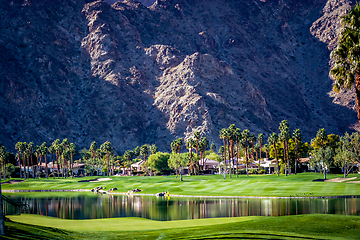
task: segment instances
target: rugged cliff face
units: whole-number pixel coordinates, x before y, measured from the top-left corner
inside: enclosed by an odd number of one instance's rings
[[[344,14],[352,4],[350,0],[334,0],[298,1],[292,0],[270,1],[263,0],[239,1],[202,0],[196,1],[181,0],[133,1],[88,1],[16,0],[2,4],[0,11],[2,17],[0,47],[2,55],[0,71],[1,80],[0,131],[1,142],[11,149],[17,141],[50,142],[57,138],[67,138],[81,147],[88,147],[93,140],[99,143],[109,140],[119,152],[144,143],[155,143],[163,150],[169,150],[169,144],[174,138],[191,136],[194,131],[198,130],[220,145],[219,130],[234,123],[242,129],[247,128],[255,133],[277,131],[279,122],[284,119],[288,120],[292,128],[300,128],[308,141],[320,127],[339,134],[352,129],[357,121],[351,92],[341,96],[331,93],[331,81],[328,77],[330,51],[336,44],[336,35],[340,28],[338,16]]]

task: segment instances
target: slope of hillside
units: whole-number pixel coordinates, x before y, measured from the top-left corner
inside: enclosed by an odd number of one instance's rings
[[[111,5],[105,1],[69,0],[58,2],[50,0],[21,0],[2,3],[0,28],[3,34],[0,40],[0,48],[3,56],[0,60],[1,91],[0,118],[0,140],[10,149],[19,141],[50,142],[57,138],[67,138],[81,147],[88,147],[93,140],[99,143],[109,140],[119,152],[144,143],[155,143],[163,150],[169,150],[169,144],[174,138],[191,136],[194,131],[198,130],[220,145],[219,130],[234,123],[242,129],[247,128],[256,133],[277,131],[279,122],[284,119],[288,119],[292,128],[300,128],[308,141],[319,128],[326,128],[328,132],[340,134],[351,129],[356,123],[356,114],[353,110],[354,102],[351,93],[341,97],[331,92],[331,81],[328,77],[330,50],[336,45],[336,34],[339,30],[338,15],[344,14],[351,5],[350,0],[282,1],[237,0],[225,1],[156,0],[151,6],[151,1],[144,1],[145,6],[139,2],[129,0],[116,2]]]

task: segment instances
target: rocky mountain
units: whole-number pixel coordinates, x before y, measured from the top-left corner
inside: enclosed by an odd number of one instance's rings
[[[174,138],[191,136],[194,131],[198,130],[220,146],[219,130],[233,123],[241,129],[247,128],[254,133],[277,131],[280,120],[287,119],[293,129],[300,128],[306,140],[310,140],[319,128],[325,128],[327,132],[341,134],[356,127],[357,120],[352,91],[342,95],[331,92],[331,81],[328,76],[330,50],[336,46],[336,38],[341,26],[338,16],[342,15],[354,4],[349,0],[281,0],[277,1],[261,0],[197,0],[162,0],[137,2],[133,0],[116,1],[66,0],[61,1],[45,0],[16,0],[2,2],[1,7],[0,68],[0,139],[11,151],[17,141],[50,142],[57,138],[67,138],[81,147],[88,147],[93,140],[101,143],[109,140],[119,152],[146,143],[157,144],[160,150],[169,150],[169,144]]]

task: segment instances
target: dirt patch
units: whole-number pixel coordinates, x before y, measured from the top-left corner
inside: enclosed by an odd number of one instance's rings
[[[88,181],[91,182],[96,182],[109,181],[113,179],[110,178],[99,178],[94,180]]]
[[[352,178],[337,178],[333,179],[325,180],[325,182],[340,182],[349,181],[357,178],[358,177],[354,177]]]
[[[81,180],[77,182],[96,182],[109,181],[113,179],[109,178],[95,178],[97,179],[87,180]]]
[[[22,182],[24,182],[24,180],[11,180],[6,182],[0,183],[3,184],[14,184]]]

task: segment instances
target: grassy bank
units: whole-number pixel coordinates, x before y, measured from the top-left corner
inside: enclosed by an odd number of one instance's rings
[[[19,183],[2,185],[2,190],[14,189],[21,190],[39,190],[43,189],[52,190],[81,189],[91,189],[97,186],[105,186],[107,189],[117,187],[119,192],[126,192],[131,189],[138,188],[143,190],[141,193],[153,194],[164,191],[170,191],[170,194],[188,195],[219,196],[274,196],[278,197],[289,196],[306,196],[310,194],[316,196],[331,196],[354,195],[360,195],[360,184],[349,181],[343,182],[312,182],[316,179],[320,179],[324,176],[319,173],[302,173],[297,175],[291,175],[287,177],[283,175],[279,176],[273,175],[252,175],[248,177],[241,175],[237,179],[235,175],[225,180],[220,175],[196,176],[184,176],[184,181],[180,182],[175,176],[133,177],[111,177],[111,181],[97,182],[78,182],[81,181],[94,179],[96,177],[57,179],[32,179]],[[341,175],[328,174],[328,178],[341,178]],[[348,177],[358,177],[358,174],[353,174]],[[354,180],[360,180],[360,175],[359,178]]]
[[[354,216],[332,215],[306,215],[275,217],[255,217],[187,220],[168,222],[160,222],[146,219],[130,218],[86,220],[64,220],[34,215],[10,216],[12,222],[6,222],[7,236],[3,239],[88,239],[92,238],[103,239],[230,239],[234,238],[261,239],[298,239],[302,238],[311,239],[357,239],[360,234],[360,217]],[[40,226],[27,224],[33,222]],[[62,222],[66,221],[70,223]]]

